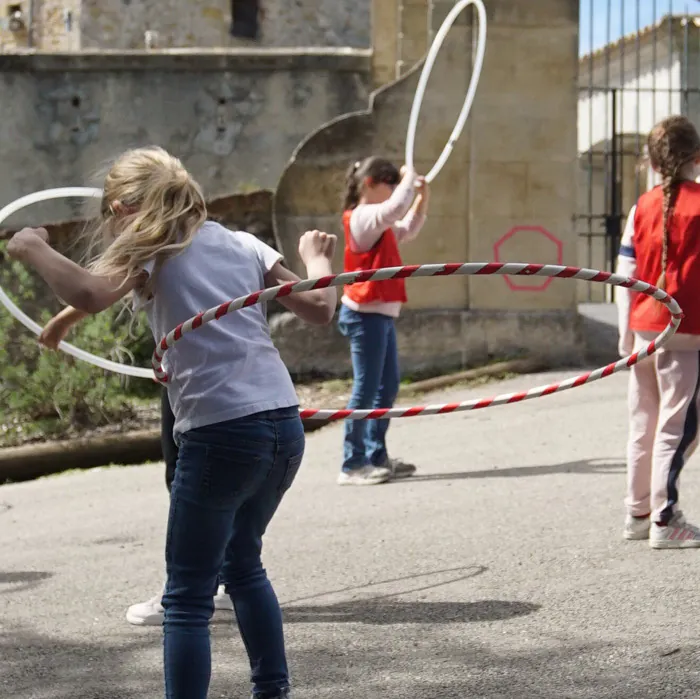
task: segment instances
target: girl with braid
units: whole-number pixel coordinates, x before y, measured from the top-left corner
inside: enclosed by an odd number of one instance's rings
[[[629,385],[629,432],[627,448],[627,493],[625,504],[627,513],[623,536],[630,541],[647,539],[653,549],[700,548],[700,528],[687,522],[679,508],[679,478],[685,463],[697,446],[700,402],[700,185],[694,181],[700,173],[700,136],[691,122],[683,116],[672,116],[655,125],[648,138],[648,153],[651,166],[662,178],[662,184],[643,194],[629,214],[618,258],[618,272],[659,286],[677,299],[684,313],[678,332],[651,358],[632,367]],[[655,299],[618,287],[617,298],[619,316],[620,352],[623,356],[641,348],[661,332],[668,322],[668,312]]]

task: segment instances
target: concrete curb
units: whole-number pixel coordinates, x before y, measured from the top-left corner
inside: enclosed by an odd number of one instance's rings
[[[128,465],[161,460],[160,430],[141,430],[131,432],[104,436],[79,438],[68,441],[55,441],[0,449],[0,482],[29,480],[74,469],[85,469],[112,464]],[[429,379],[402,386],[400,392],[402,396],[446,388],[464,381],[496,376],[506,373],[526,374],[547,369],[543,361],[528,359],[515,359]],[[328,425],[327,421],[309,420],[304,422],[304,428],[307,434]]]
[[[545,370],[549,368],[548,364],[542,360],[532,359],[514,359],[446,375],[415,382],[402,386],[398,395],[412,395],[419,392],[426,392],[446,388],[465,381],[496,376],[507,373],[526,374]]]
[[[130,464],[162,459],[159,430],[143,430],[106,436],[80,438],[68,441],[55,441],[0,449],[0,483],[10,480],[15,481],[28,480],[72,469],[87,468],[114,463]]]

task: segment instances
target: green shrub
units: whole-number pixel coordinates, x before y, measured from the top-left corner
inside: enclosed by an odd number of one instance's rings
[[[76,359],[62,352],[51,352],[40,347],[35,336],[14,319],[4,308],[0,308],[0,442],[9,443],[33,430],[49,433],[62,432],[69,428],[85,429],[118,422],[134,416],[134,397],[155,397],[158,389],[154,382],[110,373]],[[97,315],[86,318],[74,328],[67,340],[80,348],[115,361],[147,366],[153,347],[153,340],[143,317],[139,315],[131,328],[129,312],[120,314],[120,308],[115,307]],[[27,314],[43,324],[61,308],[44,283],[20,263],[10,261],[6,258],[0,269],[0,285]]]

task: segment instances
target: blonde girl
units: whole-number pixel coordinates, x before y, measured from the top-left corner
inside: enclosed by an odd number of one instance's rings
[[[262,538],[282,498],[296,476],[304,451],[304,437],[293,383],[271,339],[263,308],[256,304],[185,336],[167,356],[168,396],[175,416],[174,435],[180,453],[172,489],[165,550],[167,581],[163,597],[165,688],[166,699],[206,699],[211,671],[209,628],[219,576],[232,601],[251,665],[254,697],[265,699],[289,696],[289,682],[280,608],[261,561]],[[8,254],[35,268],[58,296],[79,311],[96,314],[131,293],[145,311],[155,340],[203,309],[265,287],[299,279],[281,265],[281,256],[251,235],[209,222],[202,190],[179,161],[158,147],[131,150],[119,157],[106,176],[99,232],[108,246],[90,269],[82,268],[50,248],[43,229],[23,229],[10,240]],[[337,303],[334,289],[323,289],[280,299],[287,308],[310,323],[329,324]],[[317,230],[302,235],[298,250],[310,276],[330,275],[335,238]]]

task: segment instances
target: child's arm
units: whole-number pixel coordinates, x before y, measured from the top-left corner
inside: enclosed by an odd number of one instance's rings
[[[417,196],[411,208],[406,216],[401,220],[395,223],[392,228],[399,243],[409,242],[415,239],[420,232],[425,222],[429,202],[430,194],[429,186],[425,179],[421,177],[416,179],[416,186]]]
[[[386,229],[392,227],[406,215],[414,201],[416,176],[415,171],[406,169],[403,178],[388,200],[379,204],[363,204],[356,207],[352,212],[350,219],[350,228],[353,246],[357,252],[366,252],[374,246]]]
[[[40,343],[50,349],[55,350],[64,339],[72,327],[90,314],[68,306],[51,319],[44,328],[38,339]]]
[[[278,300],[283,306],[305,321],[311,324],[325,325],[331,322],[337,305],[337,288],[323,288],[281,297]],[[306,267],[308,278],[317,278],[333,275],[331,264],[337,240],[336,236],[314,230],[304,233],[299,244],[299,253]],[[265,276],[266,287],[301,281],[298,276],[286,268],[278,261]]]
[[[617,286],[615,295],[618,314],[619,344],[619,352],[622,357],[632,353],[634,345],[634,335],[629,326],[629,317],[631,301],[631,290]],[[616,273],[624,276],[633,277],[636,273],[636,261],[634,247],[634,221],[636,206],[634,206],[629,213],[623,235],[617,260]]]
[[[9,256],[31,266],[39,273],[57,296],[75,308],[88,314],[98,313],[114,304],[130,292],[143,284],[148,276],[144,273],[130,279],[117,279],[93,274],[51,248],[48,242],[48,235],[45,229],[33,229],[25,228],[13,236],[8,245],[7,249]]]

